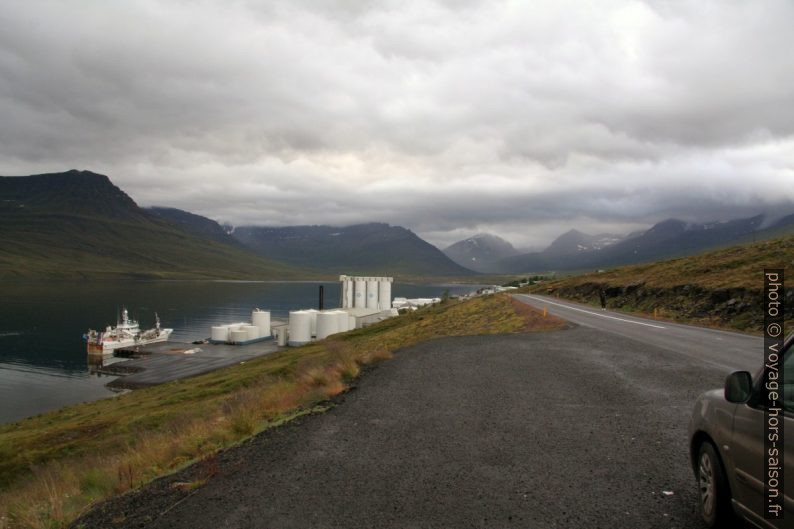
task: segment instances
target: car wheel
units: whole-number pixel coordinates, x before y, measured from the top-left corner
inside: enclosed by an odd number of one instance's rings
[[[697,476],[698,482],[701,516],[710,528],[724,524],[733,518],[730,491],[722,464],[713,445],[709,442],[704,442],[700,447],[698,458]]]

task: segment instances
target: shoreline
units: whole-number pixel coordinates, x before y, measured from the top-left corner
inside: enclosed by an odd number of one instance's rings
[[[167,326],[176,329],[170,341],[187,342],[208,337],[211,326],[227,322],[247,320],[253,307],[271,308],[272,316],[284,319],[289,311],[317,304],[317,284],[325,284],[326,307],[331,308],[339,302],[335,293],[338,282],[293,281],[237,282],[198,280],[145,280],[125,281],[116,279],[82,283],[62,280],[42,281],[0,281],[3,290],[9,296],[0,317],[4,324],[0,329],[5,334],[0,340],[0,383],[6,387],[5,404],[0,407],[0,425],[59,409],[65,403],[89,402],[113,396],[96,387],[115,379],[112,373],[91,374],[81,334],[88,328],[102,327],[115,318],[119,303],[123,302],[142,322],[149,322],[157,310]],[[475,288],[464,285],[455,288],[436,283],[416,286],[405,284],[405,292],[411,297],[439,296],[446,287],[454,294],[463,294]],[[55,326],[41,326],[42,321],[56,322]],[[57,398],[62,386],[64,396],[63,403]],[[79,385],[86,389],[81,395]]]
[[[198,376],[132,391],[107,399],[72,406],[0,427],[0,516],[9,519],[40,519],[39,527],[68,525],[89,506],[133,489],[247,439],[257,433],[287,421],[352,388],[361,371],[391,357],[393,351],[440,336],[541,332],[566,327],[565,321],[536,311],[519,313],[508,295],[491,295],[430,306],[301,347],[290,348]],[[44,519],[33,513],[48,513]]]

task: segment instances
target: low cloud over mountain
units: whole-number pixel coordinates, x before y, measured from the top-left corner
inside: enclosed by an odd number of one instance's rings
[[[498,233],[521,247],[541,247],[573,227],[591,233],[627,233],[672,217],[695,223],[790,209],[794,203],[794,120],[793,3],[786,0],[759,3],[609,0],[591,4],[570,1],[508,2],[287,2],[73,2],[8,0],[0,8],[0,174],[34,174],[77,166],[107,173],[142,206],[165,204],[236,225],[347,225],[376,221],[406,226],[441,248],[480,232]]]

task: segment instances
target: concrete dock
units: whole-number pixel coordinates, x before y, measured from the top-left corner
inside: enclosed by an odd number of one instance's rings
[[[203,374],[275,352],[281,348],[272,340],[246,345],[218,345],[207,343],[199,344],[176,342],[166,342],[137,347],[131,350],[118,350],[116,356],[130,356],[130,360],[112,363],[105,368],[99,368],[98,371],[110,375],[119,375],[119,378],[106,385],[113,389],[133,389],[156,385]]]

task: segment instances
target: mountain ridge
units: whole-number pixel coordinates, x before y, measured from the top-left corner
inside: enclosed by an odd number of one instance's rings
[[[475,273],[455,263],[434,246],[419,237],[409,229],[378,222],[372,222],[341,227],[325,225],[313,225],[278,227],[260,226],[236,226],[231,235],[240,242],[258,253],[279,261],[300,266],[308,266],[328,272],[377,274],[391,276],[402,275],[467,276]]]
[[[148,213],[104,175],[87,171],[70,170],[66,172],[14,177],[0,177],[0,277],[11,278],[37,277],[60,278],[86,278],[111,277],[156,278],[288,279],[311,274],[263,258],[246,250],[186,232],[167,220]]]
[[[177,208],[160,206],[145,207],[146,212],[161,218],[177,226],[181,229],[194,235],[207,237],[222,243],[240,247],[244,247],[239,241],[230,235],[225,228],[216,221],[200,215]]]
[[[327,226],[274,228],[236,227],[234,236],[214,220],[183,210],[161,206],[142,208],[105,175],[88,171],[69,170],[64,172],[0,178],[0,277],[137,277],[253,279],[308,279],[349,272],[372,275],[445,276],[467,276],[475,273],[452,262],[440,251],[406,228],[380,223],[370,223],[341,228]],[[252,240],[253,249],[240,240],[245,233],[255,233],[266,242]]]
[[[497,261],[520,253],[512,244],[497,235],[486,233],[480,233],[447,246],[443,251],[449,258],[458,264],[476,271],[486,273],[491,272],[492,264]]]
[[[145,215],[135,202],[105,175],[89,171],[72,169],[61,173],[48,173],[25,176],[0,176],[0,211],[7,213],[14,210],[57,212],[73,214],[100,215],[119,219],[124,218],[144,218]]]
[[[572,253],[557,253],[549,250],[554,243],[542,251],[523,254],[500,260],[496,265],[500,273],[515,273],[582,270],[593,268],[603,268],[648,262],[675,257],[691,255],[729,245],[770,238],[794,231],[794,215],[785,216],[772,223],[768,228],[758,229],[763,225],[764,215],[717,222],[691,223],[678,219],[667,219],[655,224],[645,231],[633,233],[619,241],[601,248]],[[567,231],[562,237],[572,233]]]

